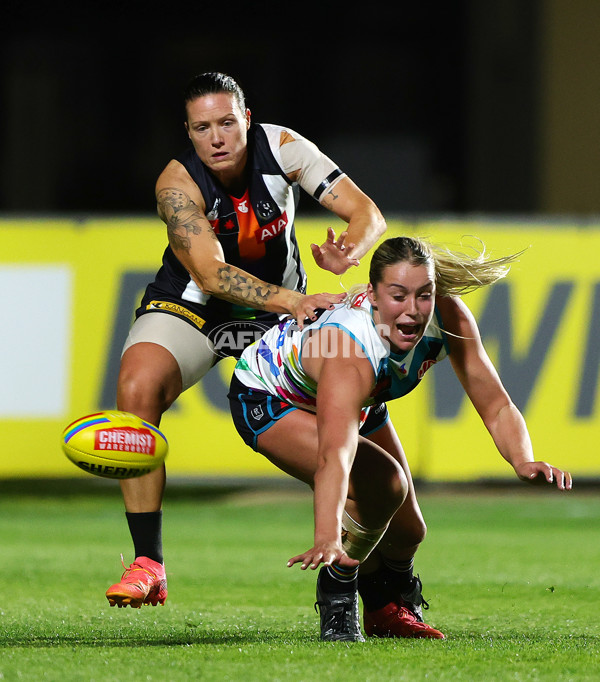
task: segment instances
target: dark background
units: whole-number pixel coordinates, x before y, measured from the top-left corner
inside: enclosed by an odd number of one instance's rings
[[[242,86],[255,121],[288,125],[314,141],[389,213],[543,213],[546,209],[540,197],[540,139],[537,129],[541,108],[540,45],[543,0],[458,0],[351,6],[334,3],[291,5],[269,3],[168,5],[86,3],[75,6],[13,4],[10,0],[3,13],[5,37],[1,46],[0,141],[2,145],[0,211],[15,213],[154,213],[154,181],[167,162],[187,145],[180,94],[189,78],[202,71],[219,70],[232,74]],[[320,208],[305,197],[300,205],[306,213]]]

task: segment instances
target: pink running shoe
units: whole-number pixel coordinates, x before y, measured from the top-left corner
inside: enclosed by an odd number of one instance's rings
[[[116,605],[120,608],[128,606],[135,608],[141,608],[142,604],[163,605],[167,597],[167,583],[164,565],[146,557],[137,557],[129,567],[125,567],[122,554],[121,561],[125,570],[119,583],[112,585],[105,593],[111,607]]]
[[[444,634],[423,622],[419,621],[412,610],[392,602],[383,608],[372,612],[364,611],[364,626],[365,632],[369,637],[392,638],[424,638],[445,639]]]

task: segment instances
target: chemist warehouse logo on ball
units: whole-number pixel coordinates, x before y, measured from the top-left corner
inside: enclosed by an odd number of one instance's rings
[[[123,451],[154,455],[156,447],[156,439],[153,433],[149,430],[127,427],[118,427],[114,428],[109,428],[96,431],[94,449],[97,451]]]
[[[213,352],[221,358],[232,357],[239,357],[244,349],[251,344],[259,339],[266,331],[270,329],[269,325],[255,321],[232,321],[220,325],[212,330],[207,336],[208,340],[213,344]]]

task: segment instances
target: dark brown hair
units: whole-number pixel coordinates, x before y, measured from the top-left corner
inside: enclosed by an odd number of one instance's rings
[[[189,82],[184,90],[184,104],[186,108],[186,118],[187,116],[187,104],[204,95],[224,93],[233,95],[239,106],[242,113],[245,114],[246,110],[245,97],[244,92],[234,78],[226,74],[218,72],[206,72],[193,77]]]

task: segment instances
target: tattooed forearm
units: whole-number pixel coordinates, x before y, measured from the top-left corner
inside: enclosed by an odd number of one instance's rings
[[[173,250],[185,251],[190,254],[193,236],[206,231],[213,239],[217,239],[210,223],[204,214],[185,192],[175,188],[164,188],[157,193],[158,214],[167,226],[169,242]],[[258,309],[266,309],[274,295],[279,294],[280,288],[253,277],[233,266],[224,263],[218,268],[216,282],[213,276],[196,272],[196,281],[202,290],[210,292],[219,297],[237,304]]]
[[[278,286],[266,283],[261,280],[249,277],[230,265],[226,265],[218,269],[218,287],[222,297],[230,301],[259,309],[264,309],[271,297],[279,292],[280,288]]]
[[[168,236],[171,247],[175,250],[183,250],[189,253],[191,247],[190,234],[199,234],[205,229],[212,237],[216,238],[208,220],[186,193],[176,188],[164,188],[157,193],[157,204],[159,217],[166,223]]]

